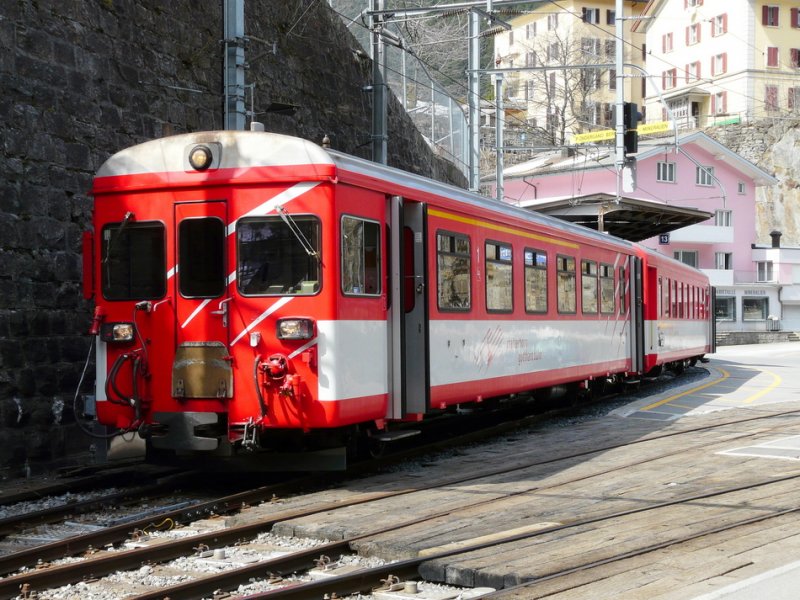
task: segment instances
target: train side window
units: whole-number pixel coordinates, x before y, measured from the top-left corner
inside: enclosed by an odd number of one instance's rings
[[[510,245],[492,242],[487,242],[485,246],[486,302],[487,312],[513,312],[513,276],[512,249]]]
[[[225,225],[221,219],[213,217],[183,219],[179,224],[178,237],[179,252],[178,257],[178,269],[179,289],[182,296],[189,298],[208,298],[221,296],[225,291],[227,283],[227,275],[225,267]]]
[[[619,310],[620,314],[624,314],[627,310],[626,297],[625,266],[620,266],[618,270],[619,272],[618,286],[619,304]]]
[[[101,268],[101,285],[104,298],[111,300],[138,300],[162,298],[166,292],[166,241],[164,224],[155,222],[141,222],[131,223],[127,221],[107,225],[102,229]]]
[[[670,309],[670,281],[668,278],[664,278],[662,288],[662,316],[666,318],[670,317],[671,314]]]
[[[525,283],[525,310],[529,313],[547,313],[547,256],[546,252],[525,248],[524,253]]]
[[[559,313],[576,313],[576,266],[574,257],[558,255],[557,259],[557,307]]]
[[[582,299],[582,313],[597,313],[598,309],[598,269],[596,261],[582,260],[581,265]]]
[[[671,305],[670,313],[673,319],[678,317],[678,308],[677,281],[671,279],[671,295],[670,293]]]
[[[614,269],[612,265],[600,263],[600,313],[613,314],[616,307],[615,302]]]
[[[437,301],[439,310],[454,311],[468,311],[471,307],[471,266],[470,241],[467,236],[443,232],[437,232]]]
[[[305,215],[292,215],[290,220],[285,220],[279,216],[261,217],[242,219],[237,222],[237,282],[240,293],[247,296],[256,295],[314,295],[320,290],[320,226],[317,217]]]
[[[342,261],[341,273],[342,281],[342,292],[346,295],[379,295],[381,291],[380,225],[375,222],[348,216],[343,216],[341,221]]]

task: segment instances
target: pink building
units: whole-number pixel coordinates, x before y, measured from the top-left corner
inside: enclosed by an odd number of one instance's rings
[[[641,146],[636,158],[635,175],[627,174],[618,185],[613,148],[605,147],[586,148],[569,157],[562,153],[541,155],[530,161],[504,169],[504,200],[579,222],[584,214],[587,226],[604,228],[596,223],[612,219],[622,206],[638,212],[640,235],[627,237],[706,272],[717,289],[717,331],[762,331],[777,328],[782,315],[780,287],[773,264],[767,260],[765,250],[756,248],[756,187],[776,184],[774,177],[700,131],[679,137],[676,151],[675,138],[664,138],[664,145]],[[800,330],[800,308],[798,304],[798,319],[790,328]],[[675,225],[665,226],[661,220],[671,220]],[[618,186],[621,203],[616,203]]]

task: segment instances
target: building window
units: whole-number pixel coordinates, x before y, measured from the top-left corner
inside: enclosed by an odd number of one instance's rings
[[[796,8],[790,8],[790,26],[793,28],[800,28],[800,9]]]
[[[718,321],[736,321],[736,303],[734,297],[721,297],[717,296],[715,303],[715,319]]]
[[[737,186],[737,190],[738,194],[745,194],[746,190],[746,188],[745,183],[740,181]]]
[[[670,32],[662,35],[662,53],[670,53],[673,49],[673,33]]]
[[[778,87],[774,85],[766,85],[765,88],[765,110],[770,112],[774,112],[779,110],[778,94]]]
[[[548,14],[547,18],[548,30],[552,31],[558,28],[558,13],[552,13]]]
[[[698,44],[701,40],[700,23],[696,23],[691,25],[686,28],[686,46]]]
[[[800,49],[796,48],[790,48],[790,67],[795,68],[800,68]]]
[[[766,297],[742,297],[742,321],[765,321],[768,315],[769,303],[769,299]]]
[[[674,183],[676,179],[675,177],[676,171],[676,163],[672,162],[657,162],[657,181]]]
[[[787,102],[787,106],[790,111],[794,112],[798,112],[800,109],[800,87],[791,87],[788,89]]]
[[[606,24],[609,25],[615,25],[616,23],[615,10],[613,9],[607,9],[606,12]]]
[[[525,311],[531,313],[547,313],[547,255],[545,252],[531,249],[525,249],[524,254],[525,276]]]
[[[766,53],[766,67],[779,67],[779,47],[768,47]]]
[[[444,310],[468,311],[471,305],[470,276],[470,241],[468,237],[462,235],[439,232],[437,236],[437,296],[439,309]]]
[[[526,25],[526,39],[531,39],[535,37],[536,35],[536,23],[534,22]]]
[[[509,46],[512,46],[514,43],[514,31],[512,28],[508,33],[508,42]]]
[[[714,170],[713,167],[703,166],[697,166],[696,169],[696,184],[703,186],[709,186],[713,185],[713,174]]]
[[[722,35],[727,32],[727,14],[716,15],[712,21],[712,34],[714,37]]]
[[[780,6],[766,6],[762,6],[762,25],[772,27],[779,27],[779,18]]]
[[[727,72],[727,53],[720,53],[722,54],[715,55],[712,59],[712,74],[714,76],[723,74]]]
[[[486,294],[486,306],[488,312],[511,312],[513,308],[512,265],[512,249],[510,245],[491,242],[487,242],[485,246]]]
[[[731,210],[715,210],[715,226],[722,227],[732,227],[732,215],[733,214]]]
[[[712,102],[712,108],[711,112],[716,115],[721,114],[725,114],[727,111],[727,92],[718,92],[711,98]]]
[[[676,250],[673,254],[674,258],[679,261],[690,266],[697,268],[698,264],[698,251],[682,250]]]
[[[757,282],[773,282],[773,261],[758,261],[757,264]]]
[[[576,269],[574,257],[562,256],[557,256],[557,292],[558,312],[563,313],[576,313]]]
[[[592,8],[582,7],[582,18],[583,22],[591,24],[600,24],[600,8]]]
[[[687,65],[686,70],[686,82],[688,83],[699,80],[701,75],[701,61],[696,61]]]
[[[715,252],[715,268],[719,270],[730,270],[734,268],[732,262],[733,260],[732,253],[728,252]]]
[[[662,72],[662,88],[666,90],[674,88],[677,84],[677,69],[673,69]]]
[[[610,69],[609,72],[609,84],[608,89],[611,90],[616,90],[617,88],[617,82],[616,69]]]
[[[550,44],[549,43],[547,53],[547,58],[549,62],[554,62],[558,60],[559,54],[559,44],[556,42],[554,42]]]
[[[526,55],[526,62],[525,60],[526,67],[537,67],[536,54],[535,52],[527,52]]]

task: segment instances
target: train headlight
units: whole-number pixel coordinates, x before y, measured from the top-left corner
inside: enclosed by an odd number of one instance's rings
[[[313,319],[305,318],[285,318],[277,321],[277,328],[276,335],[278,339],[301,340],[314,338],[314,323]]]
[[[133,341],[134,337],[134,327],[133,323],[121,322],[115,323],[104,323],[101,327],[100,335],[102,340],[109,343],[124,343]]]
[[[189,164],[196,170],[203,171],[209,168],[212,162],[213,156],[211,150],[207,146],[199,145],[191,149],[189,155]]]

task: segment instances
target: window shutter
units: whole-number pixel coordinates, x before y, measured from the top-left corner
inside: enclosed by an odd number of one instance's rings
[[[727,112],[727,91],[722,93],[722,112],[725,113]]]
[[[790,49],[791,63],[791,67],[797,68],[800,64],[800,49],[794,48]]]
[[[662,53],[666,53],[666,34],[662,34]]]
[[[722,15],[722,33],[726,33],[727,31],[727,15],[726,13]]]
[[[789,88],[788,91],[787,103],[788,109],[793,110],[794,108],[794,104],[795,96],[794,94],[795,88]]]
[[[712,78],[715,74],[716,76],[716,57],[712,57],[711,60],[711,72]]]
[[[727,71],[727,53],[723,53],[722,58],[722,73],[726,73]]]
[[[690,27],[686,27],[685,32],[685,43],[688,47],[689,44],[690,36]]]
[[[791,8],[790,12],[791,16],[790,23],[791,27],[796,28],[800,27],[800,21],[799,16],[800,10],[797,8]]]
[[[701,41],[701,36],[702,28],[699,23],[696,26],[696,32],[697,36],[696,39],[697,43],[700,43]]]
[[[582,20],[584,23],[587,22],[587,9],[586,7],[582,7]]]
[[[711,111],[712,115],[717,113],[716,112],[716,96],[712,95],[710,99],[711,101]]]
[[[769,7],[765,5],[763,6],[762,7],[762,25],[767,25],[769,16]]]
[[[691,79],[690,78],[690,65],[688,64],[686,64],[685,69],[685,79],[686,83],[689,83]]]

